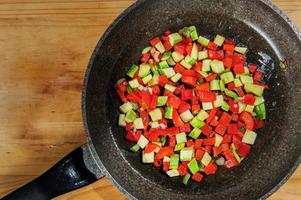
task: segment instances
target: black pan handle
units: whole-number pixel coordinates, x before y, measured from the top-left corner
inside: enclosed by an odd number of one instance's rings
[[[100,172],[96,173],[92,173],[88,168],[86,164],[88,158],[90,160],[87,162],[93,162],[91,156],[86,154],[91,154],[88,145],[84,145],[76,149],[39,177],[8,195],[3,198],[3,200],[47,200],[76,189],[84,186],[96,181],[99,178],[103,176]]]

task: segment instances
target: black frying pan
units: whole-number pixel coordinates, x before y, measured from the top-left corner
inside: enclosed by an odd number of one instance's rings
[[[301,53],[301,35],[288,19],[267,0],[158,0],[142,0],[137,2],[123,13],[106,32],[98,44],[92,56],[86,73],[82,104],[84,124],[87,132],[88,144],[76,150],[39,178],[4,198],[5,199],[48,199],[90,183],[105,175],[123,192],[134,199],[265,199],[280,187],[289,177],[300,163],[301,157],[301,120],[300,116],[301,104],[301,79],[300,75]],[[160,34],[167,29],[175,31],[184,26],[196,25],[201,33],[212,37],[218,33],[234,39],[239,42],[248,46],[250,50],[248,54],[249,62],[258,63],[266,73],[265,80],[271,89],[266,93],[268,118],[264,129],[258,132],[258,138],[249,156],[243,161],[241,166],[233,169],[220,169],[216,175],[209,176],[199,184],[192,183],[187,187],[183,187],[180,177],[171,179],[149,165],[142,165],[138,155],[128,151],[131,144],[123,139],[124,135],[122,129],[117,127],[117,119],[119,102],[114,87],[115,82],[124,76],[129,66],[136,62],[142,49],[153,36]],[[284,59],[288,60],[289,66],[286,70],[282,71],[278,63]]]

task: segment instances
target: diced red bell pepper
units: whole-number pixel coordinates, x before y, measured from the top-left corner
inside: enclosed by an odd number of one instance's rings
[[[230,115],[226,112],[222,112],[222,114],[220,118],[219,123],[223,124],[224,126],[228,126],[230,123],[232,118],[231,115]]]
[[[151,130],[148,132],[147,133],[145,130],[144,135],[149,141],[153,142],[157,142],[157,141],[159,137],[159,132],[156,130]]]
[[[193,70],[197,71],[201,71],[202,69],[202,62],[198,61],[200,62],[197,62],[193,68]],[[198,74],[199,74],[199,73],[198,72]]]
[[[229,144],[230,143],[222,143],[221,146],[222,153],[223,152],[229,151],[229,147],[230,149]],[[225,138],[225,137],[224,136],[224,138]]]
[[[181,99],[174,95],[173,96],[169,96],[167,101],[166,105],[169,106],[173,107],[174,109],[178,109],[180,104],[181,104]]]
[[[208,49],[213,50],[217,50],[218,46],[213,42],[210,41],[207,47]]]
[[[191,89],[186,89],[182,91],[181,94],[181,99],[182,101],[186,101],[191,99],[193,95],[193,90]]]
[[[171,127],[167,129],[167,134],[170,135],[174,136],[178,134],[179,134],[179,128],[177,127]]]
[[[154,167],[159,168],[162,164],[162,160],[160,159],[154,159],[154,164],[153,162]]]
[[[140,117],[142,120],[144,126],[144,130],[148,130],[147,129],[149,125],[149,115],[147,111],[144,110],[140,112]]]
[[[217,52],[214,50],[208,50],[208,58],[211,59],[216,59],[217,57]]]
[[[150,93],[146,91],[140,91],[138,92],[141,98],[141,108],[144,109],[148,109],[151,102],[151,98],[152,98]]]
[[[214,163],[209,163],[204,169],[204,170],[207,175],[214,174],[216,173],[217,169],[217,165]]]
[[[234,51],[235,45],[233,44],[229,44],[225,43],[223,46],[223,50],[226,51]]]
[[[232,140],[232,139],[231,135],[225,134],[227,135],[224,135],[222,142],[222,144],[226,143],[230,143]]]
[[[227,150],[229,151],[225,151],[223,152],[226,159],[227,160],[231,160],[232,159],[236,160],[234,155],[231,150]]]
[[[195,159],[199,161],[201,161],[205,152],[206,151],[204,151],[200,149],[196,149]]]
[[[203,139],[196,139],[195,141],[194,148],[197,149],[201,149],[202,143],[203,143]]]
[[[232,135],[232,142],[236,149],[238,149],[240,146],[242,142],[240,137],[236,135]]]
[[[230,90],[234,90],[235,86],[234,82],[229,82],[231,83],[227,84],[227,88]]]
[[[215,137],[211,137],[213,138],[205,138],[203,141],[203,145],[207,146],[211,146],[215,144]]]
[[[169,141],[168,139],[168,145],[171,147],[175,147],[176,145],[176,137],[174,136],[170,136],[168,137]]]
[[[192,177],[192,181],[193,180],[199,183],[200,182],[202,181],[203,177],[203,175],[199,172],[195,173]]]
[[[254,84],[259,85],[263,87],[265,88],[263,89],[269,89],[269,86],[259,81],[255,80],[254,79]]]
[[[164,35],[167,36],[168,36],[172,33],[171,32],[170,30],[166,30],[165,32],[164,30]]]
[[[233,70],[235,74],[243,74],[244,72],[244,65],[241,63],[237,63],[239,64],[235,64],[233,68]]]
[[[230,68],[232,67],[232,58],[228,57],[227,57],[223,59],[223,63],[225,67]]]
[[[185,70],[185,69],[181,64],[177,63],[174,68],[175,71],[182,74]]]
[[[186,146],[189,147],[193,147],[194,145],[194,140],[190,139],[186,142]]]
[[[221,146],[217,147],[213,147],[212,150],[213,148],[213,155],[214,157],[218,157],[219,155],[222,151]]]
[[[192,42],[187,44],[186,43],[185,50],[187,55],[191,55],[192,50],[193,46]]]
[[[237,134],[239,130],[238,129],[237,124],[231,123],[233,124],[229,124],[227,128],[227,133],[230,134]]]
[[[132,142],[138,142],[139,139],[141,135],[141,131],[137,131],[135,134],[133,131],[127,131],[126,135],[126,139]]]
[[[151,41],[150,39],[150,44],[153,46],[155,46],[161,41],[160,38],[161,37],[157,37],[153,38]]]
[[[185,47],[186,46],[185,43],[181,42],[174,45],[174,50],[180,54],[184,56],[186,56],[186,52]]]
[[[248,94],[244,96],[241,100],[242,103],[250,105],[254,105],[254,104],[256,100],[256,99],[252,94]]]
[[[224,51],[222,50],[218,50],[216,53],[216,59],[221,60],[223,60],[225,56],[224,53]]]
[[[233,51],[225,51],[225,57],[227,58],[231,58],[231,62],[232,64],[232,60],[234,53]],[[232,65],[231,64],[231,66],[232,66]]]
[[[196,89],[199,91],[208,91],[209,93],[210,89],[210,85],[209,82],[205,82],[205,83],[200,84],[196,86]]]
[[[255,122],[255,129],[259,129],[263,127],[264,127],[264,121],[262,120],[256,119]]]
[[[209,123],[213,120],[216,115],[217,111],[217,108],[215,108],[211,110],[207,119],[206,120],[207,125]]]
[[[186,45],[189,43],[193,43],[193,40],[189,37],[185,37],[182,42]]]
[[[123,103],[127,102],[127,99],[124,93],[119,90],[117,90],[118,95],[120,99]]]
[[[256,71],[257,67],[255,64],[250,64],[249,66],[249,70],[252,74],[253,73]]]
[[[236,42],[231,39],[225,38],[224,44],[229,44],[236,45]]]
[[[212,145],[207,145],[209,146],[205,146],[205,151],[209,154],[213,153],[212,152]]]
[[[160,148],[160,146],[156,144],[152,143],[148,143],[144,150],[145,155],[146,154],[149,153],[153,153],[151,152],[155,151],[156,148]]]
[[[169,41],[165,41],[163,45],[165,50],[168,51],[172,49],[172,46]]]
[[[261,81],[262,80],[264,76],[263,72],[257,70],[257,72],[256,70],[254,74],[253,75],[253,79],[259,81]]]
[[[202,45],[198,44],[197,43],[198,51],[202,51],[203,48]]]
[[[157,85],[153,86],[151,86],[152,93],[156,95],[160,95],[160,91],[161,93],[159,86]]]
[[[245,128],[245,124],[241,121],[237,121],[237,125],[239,129]]]
[[[233,66],[235,66],[237,64],[243,64],[244,66],[246,59],[247,58],[243,55],[236,53],[234,53],[232,59],[233,57]]]
[[[188,103],[184,102],[181,102],[180,107],[179,105],[178,111],[180,114],[186,111],[191,109],[191,107]]]
[[[184,176],[188,173],[187,166],[186,166],[182,164],[181,163],[178,167],[178,169],[177,169],[180,175],[180,176]]]
[[[163,162],[163,171],[165,172],[169,171],[170,162]]]
[[[253,119],[251,114],[247,112],[243,111],[240,115],[239,119],[245,123],[247,129],[250,130],[254,130],[254,124],[255,126],[254,122],[254,119]]]
[[[128,100],[133,102],[136,103],[140,104],[141,100],[141,99],[137,93],[135,92],[131,92],[127,94],[126,97]]]
[[[143,63],[147,63],[150,58],[151,54],[149,53],[145,53],[140,59],[141,62]]]
[[[188,123],[184,124],[185,125],[178,127],[180,128],[180,132],[190,132],[191,131],[191,127],[189,123]]]
[[[239,165],[238,161],[234,158],[231,159],[226,161],[224,165],[226,168],[231,168]]]
[[[163,87],[167,84],[169,80],[168,79],[165,75],[161,75],[159,78],[159,84],[162,88]]]
[[[184,70],[182,73],[183,76],[191,76],[195,77],[196,76],[196,72],[194,70],[190,69],[191,70]]]
[[[236,103],[230,98],[229,97],[228,104],[229,102],[230,111],[234,113],[238,113],[239,111],[239,105]]]
[[[239,96],[242,96],[240,97],[244,96],[244,92],[242,88],[243,87],[236,87],[235,90]]]
[[[216,118],[213,118],[210,123],[210,125],[214,127],[218,126],[219,122]]]
[[[216,94],[210,91],[208,92],[204,91],[201,91],[197,92],[199,99],[201,102],[212,102],[216,100]]]
[[[191,105],[198,104],[199,102],[199,98],[196,96],[191,96],[193,97],[189,100],[191,101]]]
[[[162,159],[166,156],[171,156],[173,153],[173,148],[169,146],[165,147],[161,147],[157,154],[155,155],[155,159]]]
[[[125,126],[126,131],[132,131],[134,127],[133,123],[126,123],[126,128]]]
[[[154,94],[153,96],[152,94],[151,101],[149,106],[149,110],[150,109],[152,110],[156,108],[158,96]]]
[[[193,113],[198,113],[196,112],[200,111],[200,105],[198,104],[193,104],[192,106],[191,104],[191,109]]]
[[[250,151],[251,148],[250,145],[243,143],[241,143],[239,148],[238,151],[239,156],[243,157],[244,159]]]
[[[175,109],[173,109],[172,120],[173,122],[176,127],[180,127],[184,126],[184,124],[180,117],[178,113]]]
[[[163,124],[167,126],[168,122],[167,119],[163,118],[157,122],[159,122],[159,124]]]
[[[216,126],[215,131],[215,132],[221,135],[224,135],[227,129],[227,127],[221,123],[220,123]]]
[[[212,130],[212,127],[207,124],[205,124],[201,129],[203,134],[207,136],[207,137],[211,134]]]
[[[216,79],[217,78],[217,74],[213,73],[211,74],[204,79],[208,82],[209,82]]]
[[[127,91],[126,88],[126,86],[129,84],[125,81],[122,82],[118,84],[120,85],[117,86],[119,91],[122,91],[120,92],[125,93]]]
[[[185,90],[185,86],[182,84],[180,85],[178,85],[175,90],[174,93],[174,94],[179,95],[180,95],[183,90]]]
[[[239,117],[239,115],[237,114],[232,114],[232,121],[237,122]]]
[[[190,86],[195,86],[197,81],[195,77],[191,76],[182,76],[182,82]]]

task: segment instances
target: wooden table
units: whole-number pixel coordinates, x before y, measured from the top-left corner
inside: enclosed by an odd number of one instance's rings
[[[0,197],[38,176],[72,150],[85,142],[81,117],[80,99],[83,75],[89,58],[99,38],[111,22],[127,7],[135,1],[132,0],[0,0],[0,55],[1,60],[0,77],[0,171]],[[80,200],[91,199],[126,199],[115,187],[105,178],[93,184],[57,198],[61,200],[68,199]],[[290,180],[276,193],[269,200],[290,200],[301,199],[301,166]],[[277,5],[301,28],[301,0],[274,0],[273,2]]]

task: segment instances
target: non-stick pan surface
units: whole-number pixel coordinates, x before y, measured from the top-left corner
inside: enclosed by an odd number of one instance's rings
[[[191,0],[187,1],[179,0],[142,0],[135,4],[121,15],[108,30],[98,44],[92,56],[86,77],[83,99],[83,112],[88,135],[93,145],[92,149],[99,163],[105,170],[107,175],[118,185],[120,189],[129,194],[132,198],[143,199],[251,199],[265,198],[286,180],[300,162],[301,144],[301,122],[300,118],[301,92],[300,68],[301,60],[301,45],[299,33],[277,9],[273,9],[268,1],[252,0]],[[262,70],[266,72],[265,81],[270,87],[265,96],[267,107],[267,119],[265,128],[258,132],[258,138],[250,154],[239,167],[232,169],[219,169],[216,175],[208,176],[200,184],[192,183],[186,187],[182,185],[181,178],[169,178],[150,165],[141,164],[140,155],[132,153],[128,150],[131,144],[125,141],[123,130],[117,127],[118,108],[120,104],[114,88],[116,81],[124,76],[128,68],[137,61],[141,51],[151,38],[168,29],[175,31],[188,25],[195,25],[200,33],[211,38],[217,33],[233,39],[249,48],[248,56],[248,62],[259,64]],[[284,71],[280,68],[279,63],[283,58],[289,62],[289,67]]]

